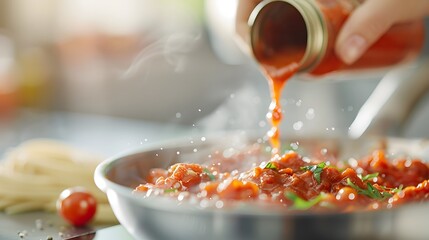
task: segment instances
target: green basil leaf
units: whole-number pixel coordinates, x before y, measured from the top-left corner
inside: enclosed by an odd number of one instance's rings
[[[398,193],[402,191],[403,187],[402,183],[399,187],[395,188],[392,189],[391,192],[396,193]]]
[[[320,163],[316,165],[313,165],[301,167],[301,170],[308,171],[314,172],[313,173],[314,177],[319,184],[321,181],[321,174],[323,170],[323,169],[326,165],[325,161]]]
[[[362,181],[366,181],[371,180],[374,178],[378,177],[379,173],[377,172],[375,173],[369,174],[361,177]]]
[[[291,208],[298,210],[307,210],[316,205],[324,198],[324,194],[322,193],[319,194],[319,195],[312,199],[308,200],[308,201],[301,198],[293,192],[288,191],[284,193],[286,197],[292,201],[293,203],[293,207]]]
[[[268,169],[277,170],[277,168],[272,162],[268,162],[264,168],[264,169]]]
[[[393,195],[388,192],[381,192],[377,189],[372,186],[368,181],[367,185],[367,189],[363,189],[353,183],[350,179],[351,178],[347,178],[347,183],[348,185],[356,190],[358,194],[364,195],[370,198],[375,199],[383,200],[392,196]]]
[[[169,188],[171,189],[166,189],[165,188],[164,193],[172,193],[177,191],[179,189],[175,188]]]
[[[215,176],[211,173],[209,169],[205,168],[204,167],[203,172],[207,174],[207,175],[211,181],[215,181],[216,180]]]

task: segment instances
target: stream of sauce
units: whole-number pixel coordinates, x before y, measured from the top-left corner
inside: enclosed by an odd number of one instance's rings
[[[269,111],[266,115],[271,124],[271,128],[266,135],[269,137],[272,148],[272,153],[273,157],[278,155],[281,148],[280,125],[283,115],[281,103],[281,94],[286,83],[299,69],[299,61],[302,57],[304,53],[303,51],[288,49],[286,54],[277,54],[276,57],[266,57],[268,58],[260,57],[259,59],[261,66],[268,80],[271,97],[271,102],[269,107]],[[267,56],[263,53],[255,53],[259,56]],[[259,50],[264,48],[255,48]]]
[[[272,147],[272,152],[273,156],[278,155],[281,147],[280,134],[280,124],[283,117],[282,108],[280,101],[281,99],[281,93],[283,89],[285,84],[298,70],[299,64],[295,62],[293,62],[282,68],[273,67],[272,65],[263,64],[262,66],[267,77],[269,82],[271,97],[271,101],[267,115],[267,119],[271,122],[271,128],[267,134],[270,140]]]

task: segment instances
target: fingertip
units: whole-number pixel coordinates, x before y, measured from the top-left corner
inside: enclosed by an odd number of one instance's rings
[[[371,45],[388,30],[394,21],[391,15],[386,12],[386,1],[366,1],[351,14],[342,27],[336,40],[335,49],[337,55],[344,63],[351,64],[358,60]],[[387,5],[390,7],[395,7],[393,6]]]
[[[356,34],[352,34],[352,35],[348,37],[343,41],[339,42],[336,47],[336,51],[337,55],[344,63],[351,65],[361,57],[368,47],[368,42],[363,36]]]

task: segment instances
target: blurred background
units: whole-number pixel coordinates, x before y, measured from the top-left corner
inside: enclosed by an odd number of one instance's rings
[[[0,0],[0,123],[6,127],[24,117],[27,124],[32,122],[27,112],[61,112],[98,115],[161,123],[175,124],[204,131],[213,131],[229,129],[268,129],[265,117],[270,100],[268,86],[257,65],[240,51],[235,42],[233,32],[236,1],[232,0],[44,0],[35,1],[14,0]],[[283,94],[283,103],[285,114],[282,126],[284,134],[344,136],[362,106],[381,79],[381,75],[345,81],[299,81],[295,79],[288,83]],[[429,128],[425,125],[429,118],[429,98],[427,93],[411,116],[403,135],[411,137],[429,137]],[[422,58],[427,53],[427,43]]]

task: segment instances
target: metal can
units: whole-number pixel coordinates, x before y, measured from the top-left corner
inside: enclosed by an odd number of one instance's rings
[[[419,54],[424,42],[424,27],[423,20],[419,20],[394,26],[369,48],[359,60],[350,65],[345,64],[336,55],[334,49],[336,38],[343,24],[354,9],[358,7],[362,1],[354,0],[266,0],[259,3],[254,9],[250,15],[248,23],[250,28],[250,44],[252,53],[258,62],[263,64],[264,68],[271,67],[279,69],[293,62],[299,62],[298,73],[306,73],[315,76],[346,70],[384,68],[413,59]]]

